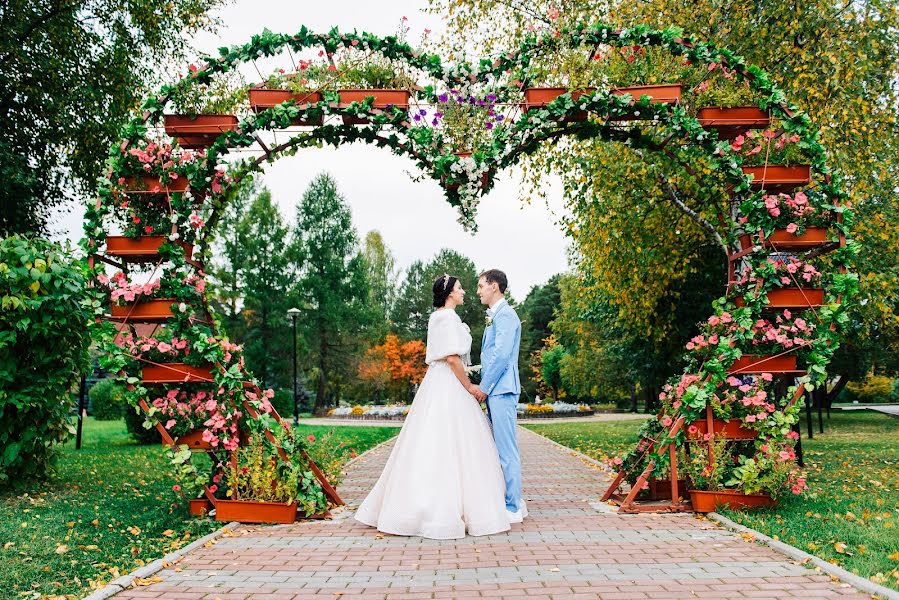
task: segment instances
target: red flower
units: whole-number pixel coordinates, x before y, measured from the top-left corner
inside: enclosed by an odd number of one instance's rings
[[[214,494],[217,490],[218,489],[217,485],[213,484],[214,485],[209,486],[209,492]]]
[[[315,442],[315,438],[316,439],[314,435],[311,434],[307,436],[307,440],[310,442]]]
[[[174,492],[180,492],[181,490],[181,486],[176,484],[172,488]]]

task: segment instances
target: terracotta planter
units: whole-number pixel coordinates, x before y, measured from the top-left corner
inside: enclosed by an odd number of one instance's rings
[[[142,370],[142,374],[141,378],[144,383],[164,383],[205,382],[214,382],[213,370],[213,366],[197,367],[191,366],[184,363],[168,363],[156,365],[145,365]]]
[[[259,113],[289,101],[293,100],[296,105],[304,108],[310,104],[318,103],[323,99],[320,92],[307,92],[301,93],[277,89],[254,88],[249,90],[249,100],[251,108],[254,112]],[[317,126],[323,124],[324,116],[322,115],[317,118],[307,119],[293,119],[292,124],[300,126]]]
[[[823,288],[802,288],[788,287],[773,289],[767,292],[768,302],[767,309],[790,309],[797,310],[822,306],[824,302],[824,292]],[[742,296],[738,296],[735,300],[735,304],[739,307],[745,304]]]
[[[787,373],[797,371],[797,361],[795,355],[789,354],[778,356],[773,356],[745,354],[740,358],[738,358],[728,370],[728,374],[755,374],[767,372],[768,373]]]
[[[164,322],[173,317],[171,309],[171,305],[178,302],[172,298],[163,298],[161,299],[142,300],[135,302],[127,303],[123,305],[111,305],[111,316],[116,319],[120,319],[135,322],[153,323]]]
[[[223,132],[236,130],[238,122],[237,117],[230,115],[197,115],[195,116],[175,114],[171,115],[164,115],[164,125],[166,134],[176,137],[179,145],[185,148],[205,148],[210,146]]]
[[[203,436],[204,430],[200,429],[191,431],[178,437],[173,440],[175,446],[180,445],[186,445],[193,450],[205,450],[222,449],[221,445],[213,447],[210,442],[203,441]],[[242,448],[248,445],[249,435],[246,431],[239,431],[239,444]],[[161,445],[165,446],[170,445],[163,441]]]
[[[784,229],[777,229],[769,236],[765,238],[764,246],[780,251],[801,251],[822,246],[829,242],[826,228],[820,227],[808,227],[802,235],[796,235],[788,232]],[[745,234],[739,238],[742,251],[754,245],[754,235]]]
[[[698,110],[697,118],[703,127],[708,130],[715,130],[718,134],[719,139],[733,139],[751,129],[762,129],[770,125],[770,118],[767,112],[752,106],[743,106],[739,107],[705,107]]]
[[[796,165],[792,166],[778,165],[746,166],[740,167],[744,174],[750,175],[754,178],[750,185],[756,189],[764,188],[769,191],[778,192],[790,190],[808,184],[811,179],[809,165]]]
[[[560,87],[553,88],[529,88],[524,91],[524,97],[525,101],[522,106],[522,112],[527,113],[530,109],[543,108],[560,96],[569,92],[568,88]],[[579,111],[563,120],[566,122],[576,122],[586,120],[588,114],[584,111]],[[570,91],[572,98],[576,102],[583,94],[592,94],[596,88],[587,88],[583,90]]]
[[[383,89],[353,89],[351,90],[338,90],[340,100],[339,107],[344,108],[353,102],[361,102],[369,97],[373,97],[372,109],[384,110],[392,106],[407,110],[410,102],[411,93],[405,90]],[[343,120],[345,124],[367,124],[371,121],[364,117],[344,115]]]
[[[215,520],[228,522],[233,521],[245,523],[291,523],[296,520],[297,512],[297,503],[290,504],[234,500],[217,500]]]
[[[139,238],[132,238],[121,236],[107,236],[106,241],[106,255],[113,256],[132,262],[153,262],[159,260],[159,247],[169,240],[163,236],[146,236]],[[178,242],[185,250],[185,258],[190,261],[194,245],[188,243]]]
[[[755,439],[757,436],[757,431],[744,427],[742,422],[738,419],[732,419],[727,421],[720,419],[713,419],[713,429],[714,437],[735,440],[742,440]],[[701,438],[708,433],[708,425],[706,419],[700,419],[688,425],[686,429],[688,438],[693,439]],[[689,431],[691,427],[696,427],[697,431],[694,434]],[[795,371],[795,357],[793,357],[793,368]]]
[[[642,86],[636,86],[621,88],[613,88],[610,92],[614,95],[619,95],[631,94],[635,102],[639,102],[643,95],[651,97],[651,104],[679,104],[682,93],[682,84],[666,84],[664,85]],[[646,117],[633,114],[627,114],[609,120],[637,120]]]
[[[197,516],[206,516],[212,508],[212,503],[206,498],[189,499],[189,514]]]
[[[178,193],[185,192],[189,184],[187,177],[181,176],[174,180],[160,180],[160,178],[153,176],[142,176],[138,177],[127,177],[121,187],[121,191],[127,194],[155,194]]]
[[[648,481],[650,487],[639,494],[641,498],[652,501],[661,500],[671,500],[671,483],[670,479],[653,479]],[[686,497],[687,493],[687,485],[686,480],[678,479],[678,492],[682,497]]]
[[[689,490],[692,507],[695,512],[706,513],[715,511],[718,506],[726,506],[733,509],[772,507],[777,504],[771,497],[765,494],[747,494],[731,490],[709,491]]]

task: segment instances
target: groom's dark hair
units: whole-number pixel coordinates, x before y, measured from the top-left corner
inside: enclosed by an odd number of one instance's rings
[[[500,292],[504,294],[507,288],[508,282],[506,274],[502,271],[497,269],[490,269],[481,273],[478,278],[483,277],[489,283],[496,283]]]

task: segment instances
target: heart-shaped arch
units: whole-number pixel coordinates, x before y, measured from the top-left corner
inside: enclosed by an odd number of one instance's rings
[[[265,437],[287,466],[296,460],[283,450],[303,448],[286,427],[275,427],[265,414],[277,415],[242,363],[239,349],[220,337],[203,288],[203,266],[209,258],[212,227],[234,186],[269,162],[307,146],[365,141],[410,158],[424,175],[438,181],[466,227],[474,227],[478,200],[491,190],[497,172],[562,137],[608,140],[659,153],[697,178],[694,160],[711,166],[713,180],[727,189],[731,197],[727,243],[730,250],[728,294],[715,303],[715,313],[687,349],[688,371],[673,380],[662,395],[663,413],[645,432],[657,443],[643,444],[624,460],[621,478],[648,477],[669,465],[671,447],[688,439],[690,424],[705,416],[713,436],[712,407],[753,407],[733,413],[752,425],[768,446],[784,445],[803,390],[823,381],[846,314],[840,300],[854,289],[854,279],[846,273],[846,235],[851,213],[808,116],[787,102],[782,91],[763,72],[727,50],[711,46],[674,30],[653,30],[642,26],[622,31],[596,23],[561,31],[535,33],[514,50],[491,59],[445,66],[440,57],[416,50],[396,38],[332,31],[321,35],[303,28],[293,35],[264,32],[243,46],[225,49],[145,101],[142,114],[122,129],[123,140],[111,150],[108,181],[86,216],[87,247],[96,283],[94,305],[104,324],[97,331],[109,348],[108,362],[129,385],[129,400],[143,408],[169,443],[175,443],[167,431],[178,427],[172,407],[207,400],[212,426],[204,426],[204,444],[235,451],[245,429]],[[422,84],[389,97],[387,90],[340,90],[325,78],[316,90],[257,105],[239,118],[221,117],[211,135],[199,127],[203,120],[181,122],[163,112],[168,101],[256,59],[317,48],[329,57],[340,49],[395,61],[414,71]],[[737,81],[745,81],[760,100],[749,122],[697,118],[696,109],[681,104],[678,84],[661,88],[581,89],[533,88],[532,65],[563,45],[595,53],[598,48],[660,48],[700,69],[721,68]],[[779,165],[745,166],[739,133],[776,123],[764,143],[786,139],[797,145],[806,161],[798,180],[778,179]],[[454,102],[481,106],[489,133],[476,148],[456,148],[438,119],[441,107]],[[132,287],[125,272],[128,263],[149,262],[164,270],[158,287]],[[831,249],[825,283],[811,288],[800,279],[804,272],[823,277],[807,260]],[[260,155],[234,163],[227,175],[221,164],[230,152],[251,147]],[[195,153],[168,144],[158,131],[165,121],[165,132],[205,149]],[[139,213],[163,215],[172,228],[159,238],[159,221],[142,227]],[[810,310],[802,319],[789,313],[768,319],[772,307]],[[760,343],[782,347],[759,359],[746,358]],[[173,340],[159,341],[148,328],[164,321]],[[288,130],[289,138],[277,144],[262,138],[266,131]],[[107,227],[117,219],[127,235],[107,237]],[[122,268],[111,284],[101,265],[106,263]],[[780,212],[796,215],[790,227],[780,227]],[[774,374],[793,382],[774,391]],[[333,501],[337,496],[320,477]]]

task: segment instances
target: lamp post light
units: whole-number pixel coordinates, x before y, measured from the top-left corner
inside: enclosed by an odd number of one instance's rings
[[[297,385],[297,318],[301,311],[297,308],[291,308],[286,312],[292,321],[293,331],[293,395],[294,417],[294,426],[298,425],[299,411]]]

